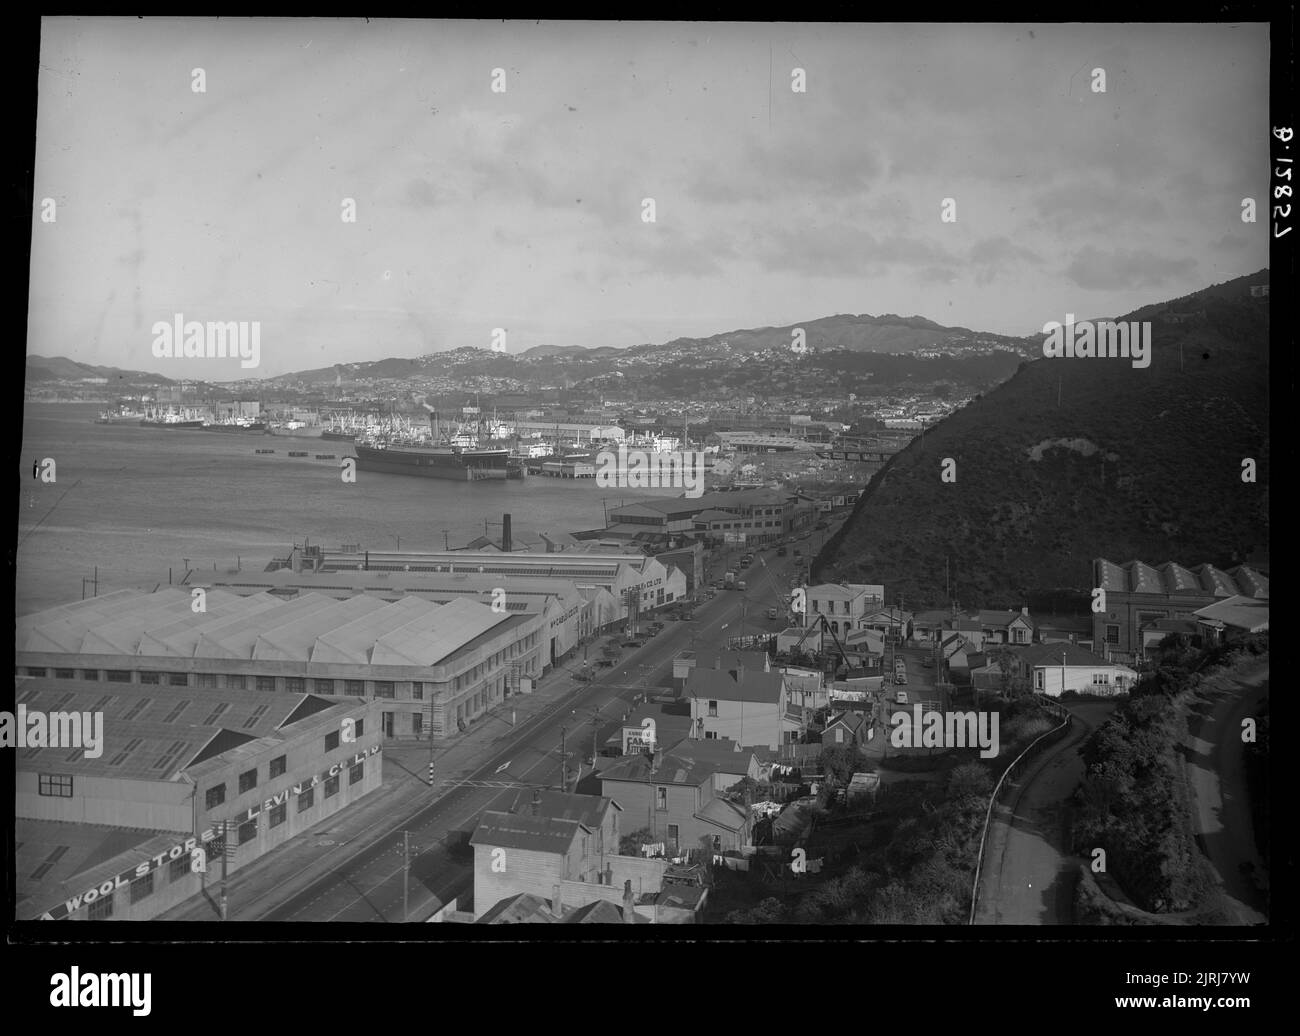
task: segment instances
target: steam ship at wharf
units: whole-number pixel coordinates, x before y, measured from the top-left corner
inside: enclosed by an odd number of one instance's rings
[[[511,455],[511,451],[504,447],[478,446],[478,435],[459,429],[453,434],[439,436],[436,411],[429,409],[433,438],[426,439],[398,431],[391,425],[372,435],[358,436],[353,447],[359,471],[406,475],[464,481],[490,480],[526,477],[524,461]]]

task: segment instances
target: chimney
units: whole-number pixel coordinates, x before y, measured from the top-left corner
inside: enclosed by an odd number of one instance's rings
[[[635,923],[635,898],[632,891],[630,879],[624,881],[623,904],[623,919],[625,923]]]
[[[561,920],[564,914],[562,895],[562,887],[558,884],[552,885],[553,894],[551,902],[551,911],[554,917]]]
[[[507,553],[512,552],[512,539],[511,516],[509,513],[504,513],[502,525],[502,552]]]
[[[1021,611],[1021,615],[1028,617],[1029,611],[1027,606],[1022,606]]]

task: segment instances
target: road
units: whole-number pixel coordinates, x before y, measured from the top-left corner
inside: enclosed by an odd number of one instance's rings
[[[1268,694],[1269,667],[1265,666],[1240,678],[1221,678],[1208,681],[1188,701],[1188,734],[1184,762],[1193,798],[1193,816],[1197,841],[1217,877],[1225,900],[1223,907],[1237,924],[1261,924],[1267,922],[1265,895],[1251,875],[1265,876],[1264,864],[1257,853],[1243,760],[1242,720],[1254,716]]]
[[[1068,706],[1075,719],[1067,738],[1053,745],[1020,777],[1020,793],[995,809],[983,870],[975,923],[983,925],[1048,925],[1072,923],[1073,888],[1070,874],[1079,861],[1069,853],[1066,835],[1064,805],[1085,774],[1078,746],[1115,708],[1109,703],[1085,703]]]
[[[713,600],[698,604],[693,621],[669,623],[665,631],[630,653],[557,707],[526,724],[487,757],[471,779],[559,787],[561,727],[567,728],[566,749],[569,777],[590,754],[593,715],[606,722],[623,714],[632,695],[672,683],[672,657],[684,649],[721,646],[729,636],[777,630],[785,625],[784,616],[768,621],[766,608],[777,605],[793,574],[790,558],[777,558],[773,550],[761,552],[766,565],[757,562],[740,577],[747,581],[747,592],[719,591]],[[449,853],[442,843],[448,832],[472,828],[482,811],[505,806],[519,791],[488,788],[429,789],[430,801],[397,817],[367,840],[336,869],[256,917],[273,921],[401,921],[403,908],[403,830],[409,835],[412,856],[409,889],[409,918],[426,917],[466,883],[472,864]],[[272,888],[267,901],[276,899]]]

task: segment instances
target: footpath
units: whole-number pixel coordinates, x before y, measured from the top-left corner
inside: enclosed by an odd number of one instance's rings
[[[512,695],[473,721],[464,732],[432,741],[435,787],[428,786],[431,741],[386,741],[382,750],[383,776],[381,787],[229,875],[227,915],[230,920],[257,920],[308,885],[338,868],[341,862],[362,849],[396,818],[411,813],[443,792],[440,782],[471,778],[502,742],[531,720],[554,708],[586,685],[582,678],[583,661],[581,644],[568,660],[561,662],[537,681],[533,693]],[[160,915],[158,920],[219,920],[221,860],[210,861],[205,890]],[[613,633],[592,638],[586,645],[593,676],[603,647],[622,639]]]

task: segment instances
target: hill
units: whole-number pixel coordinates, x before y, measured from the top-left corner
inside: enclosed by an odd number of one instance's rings
[[[155,373],[83,364],[63,357],[46,357],[38,355],[29,355],[26,360],[26,382],[75,381],[86,379],[105,378],[111,386],[115,383],[138,384],[171,384],[173,380]]]
[[[894,457],[873,479],[851,517],[814,562],[815,579],[881,583],[910,607],[945,607],[945,557],[950,565],[953,595],[962,607],[1019,606],[1032,590],[1050,587],[1090,589],[1092,558],[1230,566],[1268,544],[1269,408],[1269,300],[1250,297],[1249,285],[1269,282],[1266,270],[1171,301],[1142,308],[1122,319],[1152,321],[1152,364],[1141,370],[1122,358],[1045,358],[1024,362],[1011,379],[947,418]],[[1249,456],[1257,462],[1257,483],[1242,483],[1242,461]],[[955,461],[956,482],[941,481],[941,462]]]

